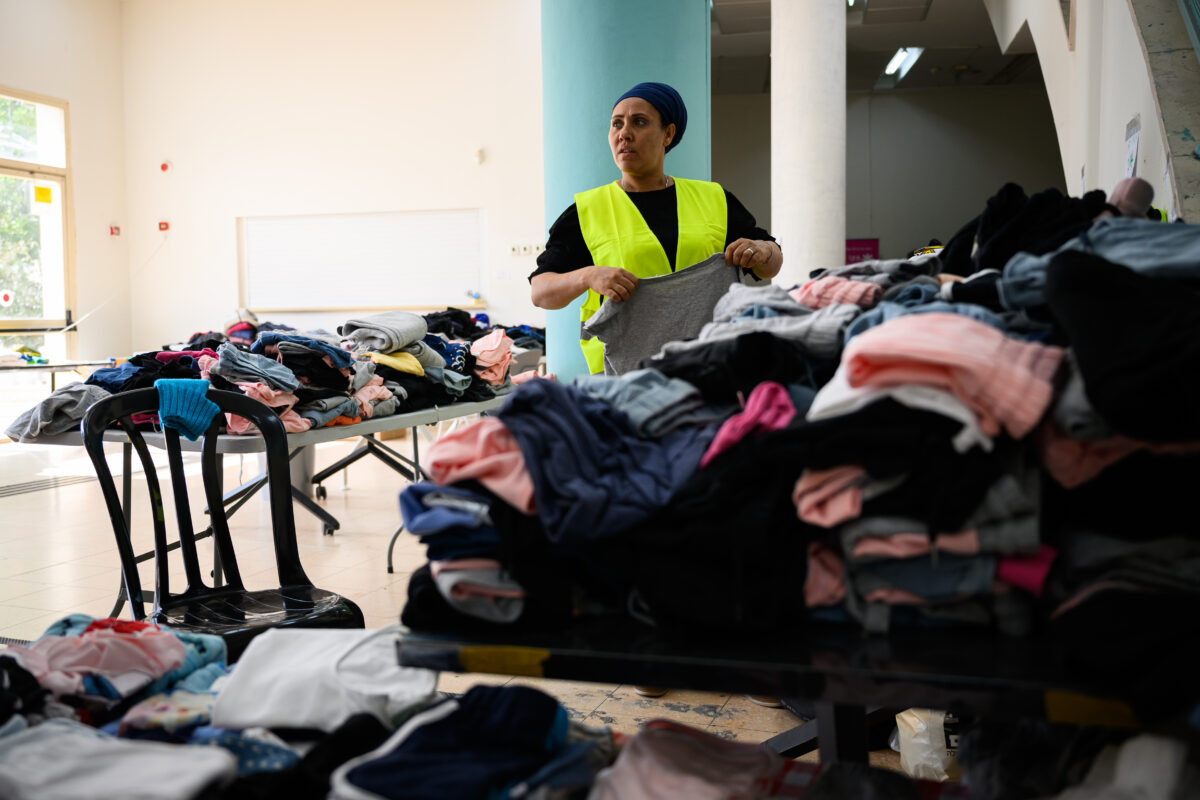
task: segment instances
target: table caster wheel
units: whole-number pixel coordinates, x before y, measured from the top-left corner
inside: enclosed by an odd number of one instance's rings
[[[319,500],[323,500],[327,499],[327,489],[321,485],[316,485],[314,492],[315,497]]]
[[[330,536],[334,534],[335,529],[333,527],[325,525],[322,529],[323,535]]]

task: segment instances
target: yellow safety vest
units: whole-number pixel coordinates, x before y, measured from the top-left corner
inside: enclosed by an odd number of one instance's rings
[[[670,274],[671,266],[663,247],[618,181],[574,195],[583,238],[597,265],[623,268],[640,278]],[[675,178],[679,234],[675,262],[677,269],[683,269],[724,250],[727,231],[727,204],[723,188],[718,183]],[[594,339],[581,339],[581,345],[590,373],[604,372],[604,343]],[[581,325],[601,307],[604,297],[589,288],[581,312]]]

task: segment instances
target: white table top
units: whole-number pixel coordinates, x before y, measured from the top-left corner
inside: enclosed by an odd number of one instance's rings
[[[289,449],[386,431],[401,430],[455,419],[498,408],[504,403],[506,396],[501,396],[486,401],[454,404],[411,412],[374,418],[355,424],[320,428],[298,433],[288,433],[287,440]],[[229,435],[218,436],[217,453],[227,454],[263,452],[265,449],[261,435]],[[38,438],[28,443],[82,446],[82,435],[76,431]],[[164,447],[164,433],[142,431],[143,438],[151,446]],[[105,432],[104,441],[123,442],[129,441],[122,430],[113,429]],[[181,436],[181,448],[186,451],[201,451],[202,440],[191,441]]]

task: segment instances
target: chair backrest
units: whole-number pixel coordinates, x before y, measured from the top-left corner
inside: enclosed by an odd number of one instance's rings
[[[155,608],[163,609],[217,591],[245,591],[229,531],[216,455],[221,413],[215,414],[203,437],[201,451],[202,478],[214,544],[227,583],[216,591],[204,581],[197,553],[178,430],[164,430],[179,537],[178,550],[182,558],[187,586],[183,592],[172,593],[169,584],[169,554],[176,547],[167,541],[162,492],[147,443],[132,421],[133,414],[158,412],[159,396],[157,389],[147,388],[116,394],[90,406],[81,423],[84,445],[97,473],[116,538],[126,588],[135,619],[145,618],[145,602],[130,531],[115,483],[104,453],[104,432],[118,421],[141,461],[149,491],[154,532]],[[275,554],[280,586],[313,586],[300,566],[290,488],[289,462],[285,429],[273,410],[261,402],[234,392],[209,389],[207,396],[221,411],[235,413],[251,421],[261,432],[266,451],[267,475]]]

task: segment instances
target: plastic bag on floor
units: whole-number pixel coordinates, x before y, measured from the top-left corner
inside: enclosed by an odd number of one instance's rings
[[[961,768],[954,755],[957,744],[957,734],[953,732],[956,720],[944,712],[924,709],[910,709],[896,715],[902,769],[912,778],[937,781],[958,780],[961,775]]]

